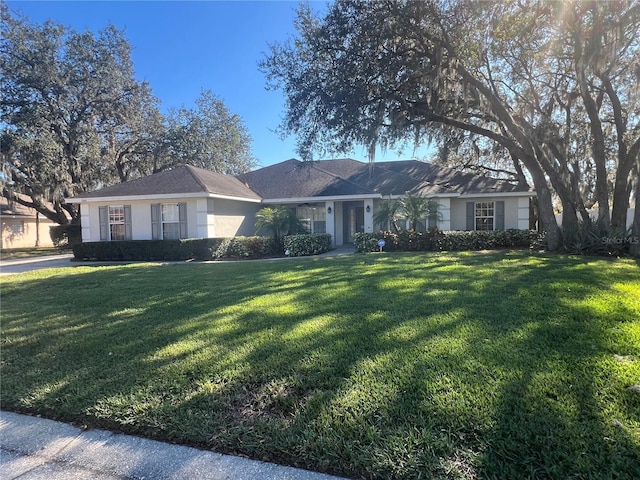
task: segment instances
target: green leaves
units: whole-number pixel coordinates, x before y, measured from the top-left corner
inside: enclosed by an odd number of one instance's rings
[[[117,178],[115,162],[122,143],[122,136],[139,109],[150,104],[140,100],[151,95],[134,77],[129,45],[122,32],[111,26],[96,34],[88,31],[80,33],[49,21],[41,27],[13,17],[3,8],[2,22],[3,36],[0,52],[0,63],[3,73],[0,87],[3,93],[0,115],[6,137],[11,138],[10,148],[3,152],[2,171],[9,181],[5,188],[30,196],[36,208],[50,219],[62,224],[79,219],[77,209],[64,203],[64,198],[114,182]],[[138,129],[129,128],[127,138],[143,135]],[[52,202],[48,208],[44,202]]]
[[[256,214],[256,221],[255,225],[256,231],[265,230],[272,235],[277,245],[282,242],[283,236],[288,234],[307,233],[305,227],[297,217],[294,209],[283,206],[276,207],[266,207],[259,210]]]
[[[284,237],[284,247],[290,256],[307,256],[320,254],[329,251],[331,248],[331,234],[299,234],[297,235],[289,235]]]
[[[434,139],[440,144],[445,162],[458,157],[457,167],[518,180],[519,186],[533,185],[538,195],[539,220],[552,250],[559,247],[560,234],[554,214],[552,191],[562,205],[564,225],[588,219],[587,208],[599,204],[599,221],[616,229],[624,226],[640,150],[640,117],[637,90],[640,53],[640,11],[634,1],[601,2],[530,2],[406,1],[369,2],[358,0],[335,0],[323,16],[315,16],[308,7],[300,10],[297,25],[299,35],[295,41],[274,46],[261,65],[272,87],[281,87],[287,98],[287,112],[281,127],[284,133],[298,135],[300,154],[306,159],[326,152],[347,154],[356,146],[401,148],[412,142],[416,147]],[[640,219],[634,228],[640,232]]]
[[[19,197],[15,200],[35,209],[57,223],[79,223],[79,208],[64,202],[64,198],[187,163],[221,173],[236,174],[250,170],[256,163],[251,151],[251,139],[240,117],[230,112],[219,98],[205,89],[196,101],[196,107],[174,110],[166,117],[160,113],[158,100],[147,83],[135,80],[130,46],[123,32],[111,25],[99,32],[78,32],[50,21],[42,25],[31,24],[27,19],[13,17],[4,3],[2,7],[2,39],[0,45],[1,90],[0,121],[2,128],[2,195],[9,196],[20,193],[30,198]]]
[[[241,118],[237,115],[230,112],[221,100],[209,90],[204,90],[196,101],[196,109],[190,109],[183,107],[170,113],[168,118],[167,133],[168,149],[162,165],[163,168],[186,163],[220,173],[233,174],[245,173],[255,167],[256,161],[251,152],[251,138]]]

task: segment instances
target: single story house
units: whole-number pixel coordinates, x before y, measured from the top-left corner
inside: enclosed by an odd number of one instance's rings
[[[25,206],[5,197],[0,196],[0,249],[17,248],[48,247],[53,246],[50,234],[50,227],[58,225],[42,215],[34,209]]]
[[[373,232],[384,226],[374,225],[374,215],[381,202],[403,197],[408,191],[435,200],[438,204],[439,218],[424,219],[420,227],[438,226],[441,230],[509,229],[530,229],[530,201],[535,192],[507,182],[454,170],[415,160],[367,163],[349,159],[339,159],[308,162],[292,159],[233,177],[187,165],[83,194],[66,200],[80,205],[83,242],[101,241],[187,238],[207,238],[255,235],[255,213],[264,206],[283,205],[293,207],[312,233],[331,233],[334,245],[352,243],[355,232]]]

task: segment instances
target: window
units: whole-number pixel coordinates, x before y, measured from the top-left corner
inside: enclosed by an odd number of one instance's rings
[[[494,230],[495,209],[493,200],[489,202],[475,202],[475,230]]]
[[[314,220],[312,224],[312,233],[320,234],[321,233],[326,233],[326,220]]]
[[[117,205],[115,206],[101,206],[97,209],[99,213],[100,241],[106,241],[131,240],[132,236],[131,213],[131,205]]]
[[[298,207],[296,210],[296,214],[301,221],[303,223],[310,233],[326,233],[326,212],[325,208],[313,207]]]
[[[109,235],[109,239],[113,241],[121,240],[125,240],[126,236],[125,227],[125,210],[123,205],[119,206],[109,206],[108,211]]]
[[[156,240],[165,239],[176,239],[187,238],[188,233],[187,228],[187,217],[186,202],[179,203],[151,204],[151,217],[152,239]]]
[[[162,233],[162,239],[180,239],[180,221],[179,206],[177,203],[173,204],[162,204],[161,209]]]
[[[22,235],[24,232],[24,221],[20,220],[12,220],[10,223],[9,227],[12,235]]]

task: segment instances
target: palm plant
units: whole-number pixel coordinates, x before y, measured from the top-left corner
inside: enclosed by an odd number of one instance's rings
[[[271,233],[277,246],[281,244],[284,236],[291,234],[306,233],[306,229],[304,225],[296,215],[293,209],[283,206],[266,207],[259,210],[256,214],[256,220],[255,225],[256,231],[265,230]]]
[[[400,229],[397,223],[401,206],[400,201],[389,199],[379,204],[376,208],[374,216],[374,222],[379,225],[384,225],[386,226],[391,225],[396,233],[399,233]]]
[[[400,200],[400,206],[406,217],[410,222],[411,230],[416,231],[418,222],[421,218],[427,218],[433,216],[439,218],[441,214],[438,211],[438,203],[420,195],[407,192],[406,193],[405,197]]]

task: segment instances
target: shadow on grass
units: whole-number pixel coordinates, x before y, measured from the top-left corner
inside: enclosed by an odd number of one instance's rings
[[[640,401],[627,388],[631,376],[638,374],[639,347],[627,333],[633,328],[637,339],[640,306],[624,296],[625,284],[638,290],[638,268],[630,262],[609,262],[585,258],[533,256],[502,251],[493,254],[371,255],[266,264],[138,266],[60,271],[41,279],[28,277],[3,284],[3,408],[32,412],[263,459],[364,478],[631,478],[640,474]]]

